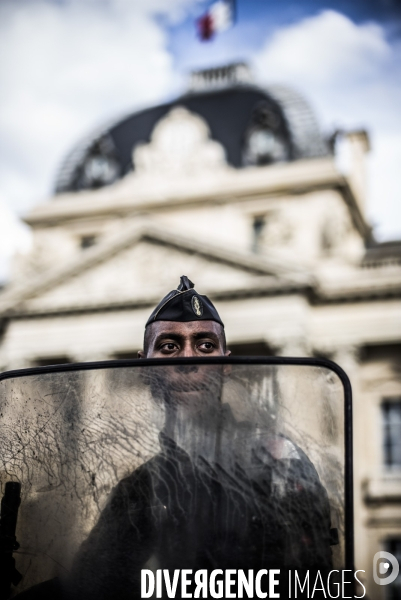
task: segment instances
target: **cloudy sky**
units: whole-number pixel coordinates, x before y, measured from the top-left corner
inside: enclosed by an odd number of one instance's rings
[[[379,240],[401,238],[401,5],[399,0],[375,0],[341,1],[307,0],[296,4],[288,0],[237,0],[237,20],[234,27],[208,43],[197,40],[194,22],[212,2],[207,0],[0,0],[0,280],[6,280],[11,254],[29,247],[29,232],[20,224],[19,216],[50,195],[57,167],[65,154],[81,137],[120,115],[171,98],[185,89],[186,75],[190,70],[240,60],[248,60],[259,83],[282,83],[293,86],[308,98],[315,110],[324,131],[328,133],[335,128],[368,128],[373,148],[369,158],[370,189],[368,214]]]

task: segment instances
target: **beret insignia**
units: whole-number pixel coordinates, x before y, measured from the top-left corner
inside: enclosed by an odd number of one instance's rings
[[[192,308],[197,317],[201,317],[203,313],[203,307],[201,299],[197,296],[196,295],[192,296],[191,302]]]

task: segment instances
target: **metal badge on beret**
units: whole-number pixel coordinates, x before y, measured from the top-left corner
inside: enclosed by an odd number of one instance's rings
[[[167,321],[186,322],[198,320],[210,320],[220,323],[224,328],[224,325],[216,309],[213,304],[207,296],[198,294],[194,289],[194,283],[189,280],[187,276],[181,276],[179,285],[176,290],[169,292],[159,303],[150,316],[145,327],[156,321]]]
[[[191,302],[192,308],[197,317],[201,317],[203,313],[203,305],[201,300],[198,296],[194,295],[195,296],[192,296]]]

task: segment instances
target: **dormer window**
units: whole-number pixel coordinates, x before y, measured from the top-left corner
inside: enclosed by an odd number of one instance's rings
[[[86,161],[84,167],[84,180],[88,187],[95,188],[112,183],[116,178],[118,174],[118,170],[116,162],[109,158],[100,154],[94,154],[96,155],[89,156]]]
[[[243,157],[244,164],[249,165],[267,165],[275,162],[289,160],[289,144],[286,135],[286,128],[283,119],[275,105],[264,102],[256,106],[252,114],[251,121],[247,131],[245,135]]]
[[[288,155],[286,147],[282,140],[271,130],[263,128],[255,128],[248,133],[244,152],[244,162],[249,165],[255,165],[259,166],[271,164],[277,162],[288,160]]]
[[[248,159],[250,163],[259,165],[264,164],[268,164],[273,161],[276,153],[276,140],[273,132],[265,129],[252,131],[249,136],[247,149]]]
[[[101,138],[94,142],[87,152],[83,162],[80,174],[77,181],[78,189],[95,189],[113,183],[120,175],[120,166],[113,141],[109,135],[103,135]]]

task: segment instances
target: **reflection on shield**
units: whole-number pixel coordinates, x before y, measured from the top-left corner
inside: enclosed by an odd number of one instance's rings
[[[343,569],[352,564],[351,464],[346,461],[351,423],[347,419],[350,409],[346,377],[331,363],[310,360],[221,358],[209,359],[125,361],[29,370],[5,374],[0,378],[1,427],[0,477],[3,496],[6,482],[20,482],[22,496],[16,534],[20,547],[14,554],[16,566],[23,578],[16,588],[18,592],[55,577],[60,577],[66,598],[140,598],[140,569],[315,569]]]

